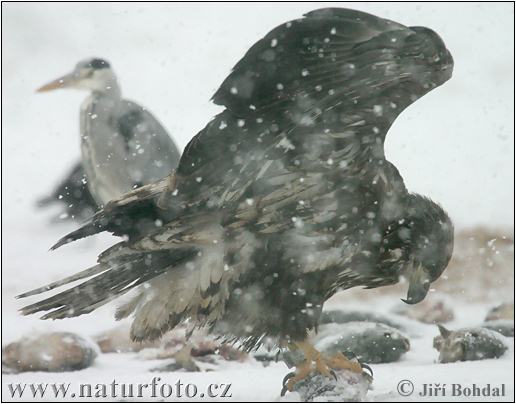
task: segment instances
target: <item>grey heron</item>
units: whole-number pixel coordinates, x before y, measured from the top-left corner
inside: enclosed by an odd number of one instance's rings
[[[82,89],[91,92],[83,102],[80,111],[80,129],[82,161],[56,189],[52,196],[43,200],[43,204],[56,197],[64,200],[72,213],[93,201],[102,206],[137,187],[156,181],[170,173],[178,165],[180,153],[174,142],[160,123],[148,110],[134,102],[122,98],[120,88],[114,71],[106,60],[98,58],[89,58],[79,62],[71,72],[39,88],[38,93],[64,88]]]

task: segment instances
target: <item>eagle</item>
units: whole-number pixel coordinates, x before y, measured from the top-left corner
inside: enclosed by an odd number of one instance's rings
[[[327,358],[309,344],[309,331],[317,329],[324,302],[338,291],[360,286],[369,289],[395,284],[403,277],[409,282],[406,304],[422,302],[431,284],[441,276],[451,257],[453,248],[453,225],[447,213],[438,204],[421,195],[408,192],[396,167],[386,159],[384,148],[385,136],[398,115],[416,100],[452,77],[453,59],[439,35],[427,28],[406,26],[359,11],[325,7],[278,26],[251,47],[214,94],[212,102],[225,107],[186,146],[177,169],[161,180],[141,187],[108,204],[80,228],[61,239],[53,248],[103,231],[109,232],[124,239],[101,253],[95,266],[39,289],[20,295],[25,298],[82,279],[81,284],[20,309],[23,314],[45,312],[43,319],[58,319],[83,315],[131,291],[128,298],[117,308],[116,319],[132,316],[131,337],[135,341],[152,340],[186,320],[191,327],[205,327],[248,350],[256,349],[266,338],[304,355],[304,360],[284,383],[289,390],[313,370],[328,375],[334,368],[361,372],[363,367],[342,354]]]

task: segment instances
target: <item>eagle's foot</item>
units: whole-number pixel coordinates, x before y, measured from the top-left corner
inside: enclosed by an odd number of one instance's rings
[[[311,361],[306,360],[299,364],[296,368],[296,372],[292,372],[286,375],[283,380],[283,384],[282,397],[287,390],[292,391],[296,383],[306,378],[310,374],[312,369],[312,365]]]
[[[326,357],[312,346],[306,342],[295,343],[295,346],[303,351],[305,360],[296,366],[296,371],[287,374],[283,380],[282,397],[288,391],[293,391],[295,385],[309,376],[312,370],[325,376],[337,380],[337,376],[334,370],[348,370],[352,372],[366,375],[367,379],[372,379],[373,371],[367,364],[362,364],[356,360],[350,360],[342,353],[338,353],[330,357]],[[364,372],[365,368],[370,373]]]
[[[349,359],[342,353],[339,352],[331,357],[326,359],[326,365],[331,368],[337,370],[346,369],[356,373],[362,373],[362,365],[358,361],[354,361]],[[366,364],[365,366],[370,369]]]

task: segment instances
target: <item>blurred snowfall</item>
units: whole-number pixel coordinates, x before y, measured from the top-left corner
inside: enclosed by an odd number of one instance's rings
[[[2,264],[3,344],[34,329],[65,329],[90,334],[113,326],[111,305],[89,316],[52,323],[21,317],[16,313],[21,304],[13,299],[15,295],[91,265],[100,251],[114,240],[106,235],[80,242],[49,254],[48,247],[61,236],[76,227],[70,223],[50,225],[49,218],[54,211],[37,211],[34,202],[46,194],[79,157],[78,115],[80,103],[87,94],[66,90],[45,94],[34,94],[36,88],[68,71],[81,59],[91,56],[103,57],[110,61],[118,76],[124,96],[149,108],[164,124],[181,148],[221,109],[208,100],[233,66],[254,42],[280,23],[299,17],[309,10],[329,6],[343,7],[343,3],[234,4],[82,3],[2,3],[2,113],[2,219],[3,247]],[[454,76],[450,81],[414,104],[399,117],[387,135],[386,157],[397,166],[409,190],[426,195],[443,205],[456,224],[458,237],[455,259],[435,289],[472,306],[464,310],[464,324],[472,316],[480,322],[487,308],[514,297],[514,210],[514,138],[513,113],[514,10],[512,3],[395,3],[345,3],[346,7],[359,9],[408,25],[429,26],[441,35],[455,60]],[[357,302],[356,298],[378,296],[377,292],[353,292],[335,297],[334,302]],[[403,285],[383,292],[394,302],[399,301],[404,289]]]

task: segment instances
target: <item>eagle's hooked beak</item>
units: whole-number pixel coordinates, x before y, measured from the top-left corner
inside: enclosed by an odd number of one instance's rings
[[[416,304],[422,301],[426,296],[428,292],[431,282],[430,277],[427,270],[420,264],[411,268],[409,276],[409,287],[406,299],[400,299],[404,302],[408,304]]]
[[[64,88],[72,86],[77,82],[77,78],[73,72],[72,72],[48,83],[37,89],[36,92],[44,92],[51,91],[57,89]]]

